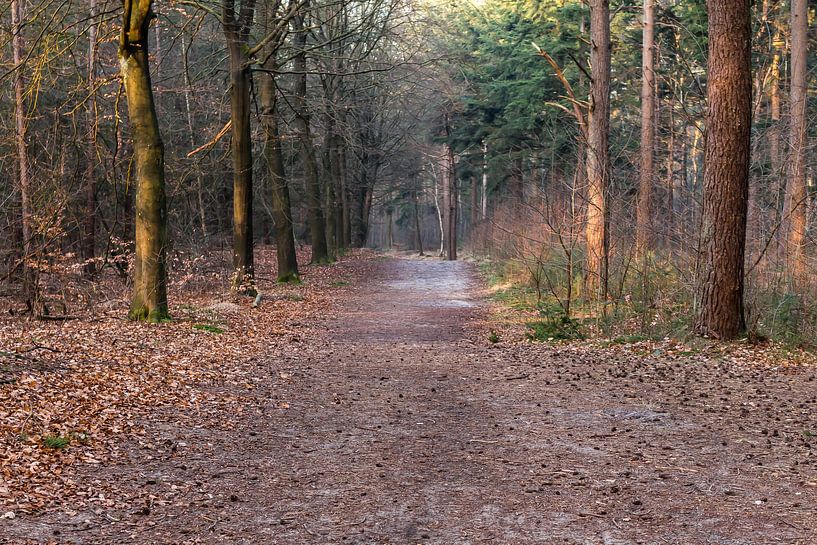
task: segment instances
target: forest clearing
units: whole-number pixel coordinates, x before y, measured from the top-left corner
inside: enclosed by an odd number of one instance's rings
[[[815,6],[805,0],[8,0],[0,3],[0,544],[547,544],[817,544],[817,276]]]

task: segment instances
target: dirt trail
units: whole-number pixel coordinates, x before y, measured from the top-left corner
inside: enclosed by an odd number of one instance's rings
[[[545,346],[491,346],[476,324],[488,314],[472,267],[465,263],[395,259],[379,262],[370,277],[351,286],[337,316],[319,337],[258,364],[270,376],[270,386],[234,429],[219,433],[199,428],[165,430],[181,447],[170,458],[145,460],[134,454],[132,465],[99,472],[96,478],[120,480],[124,488],[155,487],[157,499],[175,485],[173,499],[124,513],[79,514],[75,519],[38,518],[7,527],[36,539],[83,543],[381,544],[716,544],[817,544],[817,480],[811,443],[791,433],[756,435],[751,414],[740,425],[741,404],[759,387],[792,415],[812,398],[797,387],[806,377],[744,378],[725,370],[720,384],[708,384],[705,400],[683,389],[696,370],[644,357],[620,358]],[[759,402],[750,410],[772,410]]]

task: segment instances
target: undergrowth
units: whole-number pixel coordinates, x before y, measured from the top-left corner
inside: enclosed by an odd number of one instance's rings
[[[525,319],[528,339],[545,342],[590,339],[598,339],[610,345],[674,339],[685,342],[694,342],[695,337],[693,328],[694,298],[690,279],[674,268],[656,260],[650,263],[645,275],[631,267],[627,276],[611,275],[608,301],[600,303],[589,300],[583,295],[580,271],[568,280],[572,283],[573,295],[566,303],[564,287],[568,281],[565,269],[544,262],[538,272],[518,260],[481,260],[479,269],[491,288],[491,299],[517,312]],[[747,335],[744,340],[755,343],[772,340],[785,346],[810,349],[817,349],[817,298],[795,292],[787,285],[767,285],[761,289],[747,279],[747,285],[755,287],[747,289],[746,304]],[[620,265],[610,270],[628,270]],[[555,269],[560,276],[550,276]]]

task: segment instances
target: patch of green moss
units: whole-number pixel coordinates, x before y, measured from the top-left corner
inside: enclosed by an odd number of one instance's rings
[[[209,333],[220,334],[224,332],[222,328],[209,324],[194,324],[193,329],[209,332]]]

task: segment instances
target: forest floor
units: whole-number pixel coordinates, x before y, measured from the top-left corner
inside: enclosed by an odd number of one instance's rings
[[[336,265],[307,271],[304,287],[267,287],[268,300],[255,310],[241,302],[186,301],[173,324],[150,326],[125,322],[119,314],[56,324],[34,324],[15,338],[0,390],[0,462],[0,543],[165,544],[613,544],[817,544],[817,368],[809,362],[783,363],[741,347],[692,351],[681,345],[533,344],[502,309],[491,305],[474,266],[468,263],[356,255]],[[69,437],[64,449],[43,448],[47,437]],[[12,340],[11,325],[1,324],[0,339]],[[491,329],[499,332],[499,342],[488,341]]]

